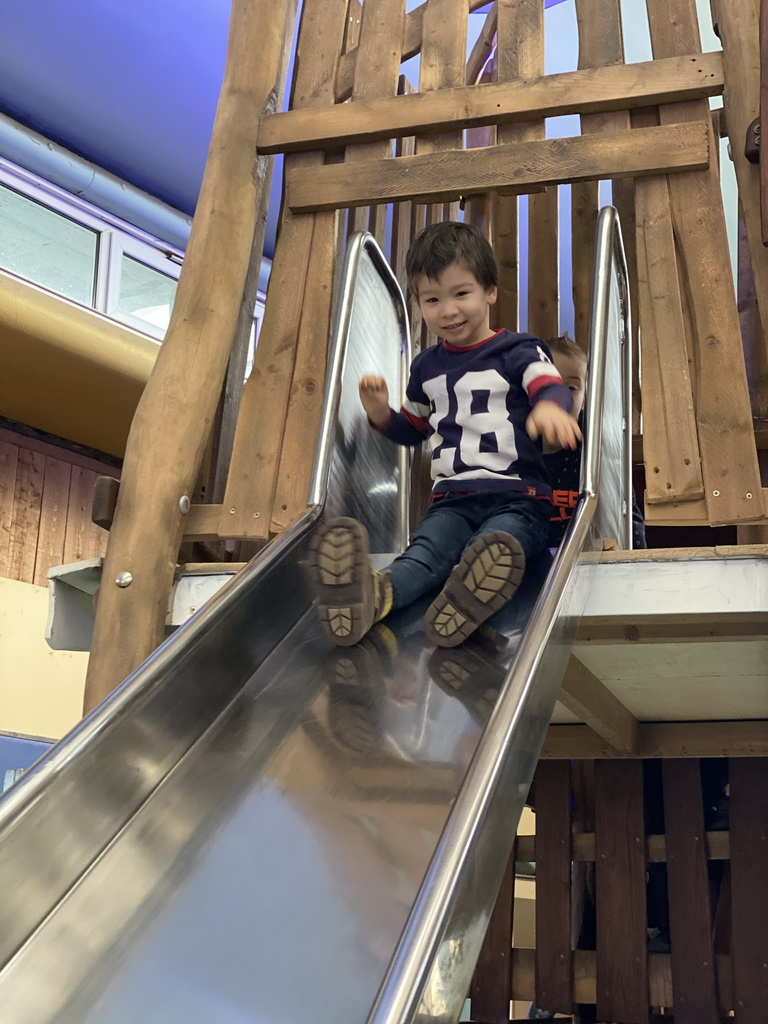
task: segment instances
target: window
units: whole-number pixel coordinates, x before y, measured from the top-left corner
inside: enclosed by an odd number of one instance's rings
[[[0,266],[19,276],[57,292],[81,304],[93,305],[95,294],[96,266],[99,236],[97,232],[45,207],[10,188],[0,183]]]
[[[86,306],[160,341],[164,338],[172,310],[184,253],[79,198],[0,158],[0,268],[79,304]],[[249,369],[265,296],[258,294],[249,359]]]

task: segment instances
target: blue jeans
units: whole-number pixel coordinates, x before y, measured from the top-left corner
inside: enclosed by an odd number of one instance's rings
[[[546,547],[551,509],[550,502],[511,491],[498,492],[482,492],[462,496],[440,498],[429,507],[405,552],[388,567],[393,587],[393,610],[407,606],[424,594],[443,585],[468,545],[483,534],[498,530],[509,533],[519,541],[528,559],[535,557]]]

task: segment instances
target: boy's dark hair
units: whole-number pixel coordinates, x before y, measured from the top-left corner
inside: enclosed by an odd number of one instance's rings
[[[443,271],[454,262],[467,267],[485,290],[497,285],[498,275],[495,258],[489,242],[475,226],[458,222],[442,222],[427,227],[412,242],[406,258],[406,269],[409,289],[415,293],[415,279],[424,274],[429,280],[437,280]]]
[[[587,355],[566,332],[562,335],[545,341],[552,353],[556,352],[568,356],[577,360],[584,369],[587,365]]]

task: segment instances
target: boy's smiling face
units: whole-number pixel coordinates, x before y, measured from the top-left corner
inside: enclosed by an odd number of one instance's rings
[[[428,329],[453,347],[468,347],[485,340],[493,334],[489,324],[490,306],[496,302],[497,290],[495,286],[487,289],[483,287],[472,272],[460,263],[452,263],[445,268],[435,281],[422,273],[414,281],[421,312]]]

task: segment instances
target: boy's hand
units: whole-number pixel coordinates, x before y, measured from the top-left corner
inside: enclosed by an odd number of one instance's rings
[[[366,413],[373,424],[378,427],[384,427],[389,420],[390,414],[388,387],[383,377],[368,375],[362,378],[359,383],[359,391],[361,402]]]
[[[526,422],[526,430],[531,438],[536,439],[541,436],[549,444],[558,445],[562,448],[576,449],[578,441],[582,440],[582,434],[576,419],[556,402],[544,400],[537,403],[533,408]]]

